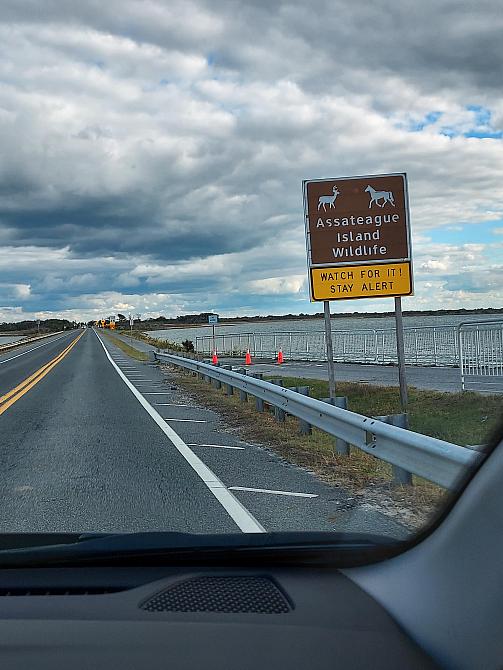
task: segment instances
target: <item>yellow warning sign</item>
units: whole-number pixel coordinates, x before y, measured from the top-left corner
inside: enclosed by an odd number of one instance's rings
[[[410,262],[381,264],[327,267],[323,268],[317,267],[311,268],[311,296],[313,301],[396,296],[412,295],[412,284],[410,266]]]

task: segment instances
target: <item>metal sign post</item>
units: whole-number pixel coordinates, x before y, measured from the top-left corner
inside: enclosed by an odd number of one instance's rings
[[[212,335],[213,351],[215,354],[216,350],[216,341],[215,330],[215,326],[218,322],[218,315],[209,315],[208,318],[208,323],[212,325]]]
[[[395,316],[396,334],[397,352],[399,377],[400,397],[401,407],[403,412],[407,412],[408,398],[408,390],[406,377],[405,360],[404,337],[401,302],[401,297],[394,297],[395,309]]]
[[[326,346],[329,382],[329,398],[336,398],[335,367],[333,356],[333,350],[332,337],[330,313],[330,301],[326,300],[324,303],[324,311],[325,333]]]

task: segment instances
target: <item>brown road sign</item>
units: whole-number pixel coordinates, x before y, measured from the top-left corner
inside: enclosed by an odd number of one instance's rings
[[[308,258],[309,267],[377,262],[410,261],[410,242],[406,174],[391,174],[348,178],[304,181],[304,195]]]

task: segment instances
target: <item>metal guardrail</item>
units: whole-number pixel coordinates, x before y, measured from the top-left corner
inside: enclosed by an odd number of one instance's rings
[[[69,331],[58,331],[50,333],[39,336],[23,338],[14,342],[8,343],[0,346],[0,352],[7,351],[21,345],[28,344],[32,342],[36,342],[43,339],[66,332],[71,332]]]
[[[464,322],[459,324],[457,336],[458,340],[461,381],[462,390],[480,390],[496,392],[503,392],[503,320],[492,320],[494,321]]]
[[[217,333],[214,341],[212,335],[196,336],[195,348],[199,353],[210,355],[214,342],[219,355],[242,355],[248,348],[254,357],[275,357],[281,347],[286,358],[294,360],[325,360],[326,352],[324,331],[261,331],[241,333]],[[332,330],[332,340],[335,362],[387,364],[396,362],[396,330],[391,329]],[[456,326],[425,326],[404,329],[404,340],[406,363],[414,365],[458,365],[458,342]]]
[[[268,382],[182,356],[156,352],[155,358],[203,375],[252,395],[330,434],[343,440],[367,453],[448,489],[455,489],[465,473],[480,463],[484,456],[476,451],[394,426],[342,409]]]

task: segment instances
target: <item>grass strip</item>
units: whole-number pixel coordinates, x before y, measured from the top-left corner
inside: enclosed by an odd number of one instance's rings
[[[487,443],[496,430],[503,414],[503,395],[484,395],[474,392],[449,393],[437,391],[425,390],[410,387],[408,412],[411,431],[426,435],[464,446]],[[401,413],[399,391],[397,387],[378,387],[365,384],[340,381],[337,385],[337,395],[348,397],[348,409],[368,417]],[[289,377],[282,377],[278,375],[264,378],[266,379],[281,378],[286,387],[309,386],[311,398],[323,398],[329,396],[328,381]]]
[[[155,347],[163,350],[168,349],[173,351],[182,352],[186,350],[180,344],[163,339],[154,338],[141,331],[136,331],[122,330],[120,333],[126,336],[148,344]]]
[[[112,335],[109,331],[105,331],[105,335],[117,346],[126,354],[132,358],[141,361],[147,361],[149,357],[147,353],[138,350],[123,341],[119,338]]]

